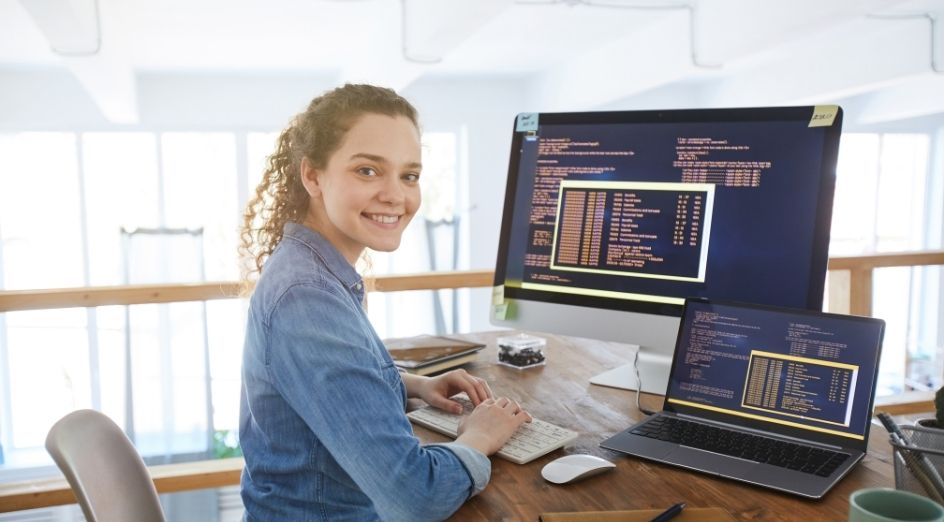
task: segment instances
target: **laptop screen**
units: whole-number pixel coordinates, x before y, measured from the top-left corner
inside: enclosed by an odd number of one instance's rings
[[[666,409],[828,443],[857,446],[866,444],[885,322],[877,319],[800,310],[781,309],[740,303],[724,303],[690,298],[686,304],[677,342],[666,400]]]

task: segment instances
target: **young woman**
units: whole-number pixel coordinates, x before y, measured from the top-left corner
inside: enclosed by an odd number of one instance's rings
[[[490,456],[531,416],[508,398],[493,398],[486,382],[459,369],[433,378],[399,373],[363,311],[364,285],[353,265],[366,248],[385,252],[398,248],[403,231],[420,206],[421,149],[416,110],[392,90],[365,85],[345,85],[314,99],[280,136],[277,151],[270,156],[264,178],[245,212],[241,253],[252,261],[245,280],[260,272],[250,303],[243,359],[240,440],[246,463],[241,481],[246,520],[429,520],[445,518],[486,486],[490,475]],[[460,427],[458,438],[453,443],[420,445],[404,412],[407,397],[417,397],[441,409],[458,410],[460,406],[448,398],[458,392],[466,392],[476,407]]]

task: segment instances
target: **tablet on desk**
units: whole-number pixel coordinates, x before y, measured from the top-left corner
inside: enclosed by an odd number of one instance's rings
[[[401,368],[408,370],[415,370],[452,361],[462,364],[456,360],[460,358],[466,359],[485,347],[484,344],[441,336],[431,335],[419,335],[411,337],[390,339],[385,340],[384,343],[396,365]]]

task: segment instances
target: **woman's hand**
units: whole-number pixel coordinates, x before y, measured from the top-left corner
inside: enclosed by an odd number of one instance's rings
[[[462,413],[462,406],[457,402],[450,400],[450,397],[464,391],[475,406],[492,397],[492,392],[485,380],[471,375],[461,368],[433,377],[417,379],[411,383],[407,383],[408,395],[419,398],[432,406],[449,412],[458,414]]]
[[[456,441],[473,448],[486,455],[491,455],[500,449],[522,424],[533,420],[530,414],[521,408],[517,402],[508,398],[502,397],[498,399],[488,399],[484,401],[473,410],[471,414],[462,420],[458,428],[458,436]]]

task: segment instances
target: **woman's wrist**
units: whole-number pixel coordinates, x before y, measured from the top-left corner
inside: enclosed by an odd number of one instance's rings
[[[489,439],[489,437],[479,433],[467,433],[462,434],[456,438],[455,442],[473,449],[486,456],[490,456],[495,451],[490,448],[495,443]]]
[[[401,373],[401,379],[403,380],[407,393],[407,398],[420,398],[423,384],[430,379],[429,377],[416,375],[407,373]]]

